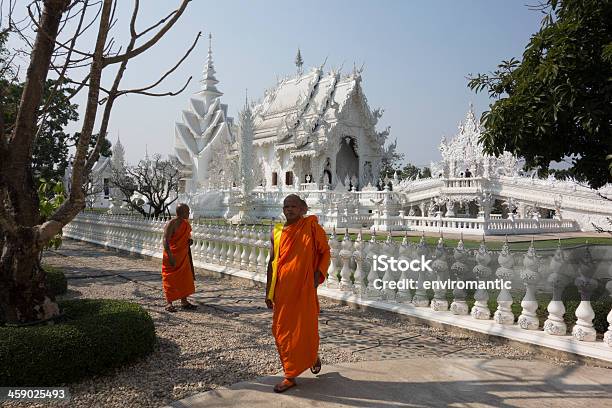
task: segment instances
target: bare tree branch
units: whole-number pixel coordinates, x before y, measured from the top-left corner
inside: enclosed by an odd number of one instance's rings
[[[161,83],[165,79],[175,71],[185,60],[190,54],[197,44],[201,36],[201,32],[198,33],[194,41],[190,47],[179,61],[169,70],[165,73],[154,83],[148,86],[136,89],[123,90],[118,93],[118,96],[129,93],[137,93],[144,94],[144,92],[155,87]],[[191,77],[190,78],[179,92],[172,94],[175,95],[183,91],[188,84]],[[158,94],[154,96],[170,95],[166,93],[167,94]]]
[[[43,124],[47,116],[48,110],[49,107],[54,98],[58,88],[63,82],[73,49],[74,49],[77,39],[80,35],[80,31],[84,20],[87,7],[88,0],[84,0],[83,8],[82,8],[79,21],[76,30],[71,42],[64,66],[63,66],[58,78],[55,83],[52,89],[45,105],[42,110],[41,115],[42,115],[39,121],[39,126],[35,136],[36,139],[38,137],[43,127]]]
[[[130,59],[142,53],[157,43],[165,34],[176,22],[182,14],[191,0],[183,0],[180,6],[172,17],[151,39],[141,46],[131,51],[124,54],[112,57],[105,58],[104,63],[105,66],[117,63],[122,61],[126,59]]]

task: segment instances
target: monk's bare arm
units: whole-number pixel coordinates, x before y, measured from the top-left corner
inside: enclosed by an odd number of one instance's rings
[[[330,248],[327,241],[327,236],[324,229],[317,224],[315,227],[315,247],[319,255],[319,264],[317,269],[315,272],[315,287],[322,283],[327,277],[327,270],[329,266],[330,260]]]
[[[266,304],[268,308],[272,308],[272,301],[267,298],[270,288],[272,280],[273,271],[272,264],[274,257],[274,243],[272,239],[271,241],[271,247],[268,265],[267,266],[266,293],[265,291]]]
[[[164,232],[163,242],[164,248],[167,254],[170,265],[175,266],[175,260],[173,255],[170,249],[170,245],[169,241],[172,236],[175,232],[177,227],[177,220],[173,218],[166,226]]]

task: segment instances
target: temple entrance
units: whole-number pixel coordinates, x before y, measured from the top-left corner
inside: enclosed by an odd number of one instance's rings
[[[338,177],[338,181],[347,186],[346,180],[353,184],[357,183],[359,179],[359,158],[356,152],[356,148],[355,139],[346,135],[341,142],[339,151],[336,157],[336,173]]]

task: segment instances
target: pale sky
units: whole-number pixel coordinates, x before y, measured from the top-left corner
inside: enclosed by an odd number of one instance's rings
[[[525,0],[460,0],[415,1],[333,0],[323,1],[263,0],[257,1],[235,0],[215,1],[193,0],[177,24],[157,46],[130,63],[122,84],[128,88],[140,87],[154,81],[180,58],[200,30],[204,34],[199,44],[183,65],[159,90],[178,89],[190,75],[195,78],[180,96],[159,98],[130,95],[117,102],[110,122],[109,137],[114,144],[119,132],[129,162],[134,163],[144,156],[145,146],[150,154],[159,153],[165,155],[173,152],[174,122],[180,119],[181,110],[188,108],[188,98],[199,89],[208,46],[207,33],[213,34],[213,56],[223,103],[228,104],[228,115],[235,117],[244,104],[245,88],[253,100],[261,98],[265,89],[275,85],[276,78],[295,73],[294,59],[299,46],[307,69],[320,64],[327,58],[326,70],[343,65],[343,72],[351,71],[354,63],[365,66],[362,83],[370,108],[383,107],[385,111],[377,130],[391,125],[390,141],[397,137],[399,151],[405,153],[406,161],[419,165],[427,165],[432,160],[439,160],[438,144],[442,136],[452,137],[456,132],[458,122],[464,118],[471,101],[478,115],[489,106],[487,94],[476,94],[468,89],[466,76],[471,73],[492,71],[504,58],[520,57],[530,37],[539,27],[541,15],[528,9]],[[178,1],[141,1],[141,29],[168,13]],[[120,41],[127,31],[131,2],[122,1],[119,9],[116,38]]]

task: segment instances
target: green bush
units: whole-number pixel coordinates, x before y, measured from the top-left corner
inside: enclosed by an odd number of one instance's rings
[[[56,296],[66,293],[67,289],[67,281],[65,276],[63,272],[59,269],[46,265],[45,264],[44,269],[46,273],[47,287],[52,294]]]
[[[95,299],[80,299],[60,302],[60,306],[65,313],[65,317],[62,322],[53,325],[22,327],[0,327],[0,383],[4,386],[53,386],[76,381],[88,376],[109,372],[115,368],[147,355],[153,351],[156,339],[153,321],[147,312],[137,304],[117,300]]]

